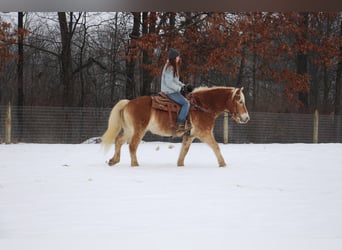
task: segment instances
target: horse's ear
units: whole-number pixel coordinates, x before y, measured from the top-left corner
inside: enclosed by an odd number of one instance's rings
[[[240,93],[243,91],[244,87],[241,87],[240,89]]]

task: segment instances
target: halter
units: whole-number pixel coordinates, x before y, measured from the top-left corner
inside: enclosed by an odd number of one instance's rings
[[[237,120],[237,104],[235,101],[235,110],[231,112],[231,118],[235,120]]]

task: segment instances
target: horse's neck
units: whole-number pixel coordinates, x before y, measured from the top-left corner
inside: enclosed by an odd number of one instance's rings
[[[198,93],[195,97],[195,99],[199,105],[200,105],[204,108],[209,109],[218,114],[221,113],[226,110],[226,106],[227,100],[231,91],[230,89],[221,88],[219,89],[209,90]]]

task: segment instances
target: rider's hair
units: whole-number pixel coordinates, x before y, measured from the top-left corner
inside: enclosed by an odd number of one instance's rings
[[[168,62],[167,69],[170,69],[171,66],[173,71],[174,77],[179,77],[180,59],[177,64],[176,59],[177,58],[172,58],[174,59],[169,59]]]

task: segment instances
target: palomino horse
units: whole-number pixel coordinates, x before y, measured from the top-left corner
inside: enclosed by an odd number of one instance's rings
[[[121,147],[126,141],[129,145],[131,161],[131,166],[139,166],[136,154],[137,148],[143,137],[148,130],[153,133],[163,136],[174,136],[174,128],[170,127],[169,113],[152,107],[152,96],[143,96],[132,100],[120,100],[114,107],[111,112],[108,123],[108,127],[102,138],[102,142],[107,150],[115,141],[115,151],[114,156],[108,161],[110,166],[120,162],[120,157]],[[190,110],[191,130],[185,134],[176,134],[176,136],[183,136],[182,146],[177,163],[178,166],[184,166],[184,159],[193,140],[197,138],[206,143],[212,148],[217,158],[220,167],[227,166],[221,153],[219,146],[213,136],[213,130],[216,118],[224,111],[231,113],[234,120],[238,123],[247,123],[249,120],[249,115],[245,103],[245,98],[243,92],[243,88],[221,87],[202,87],[194,90],[191,94],[191,102],[196,108]],[[176,113],[174,113],[173,119],[176,119]]]

